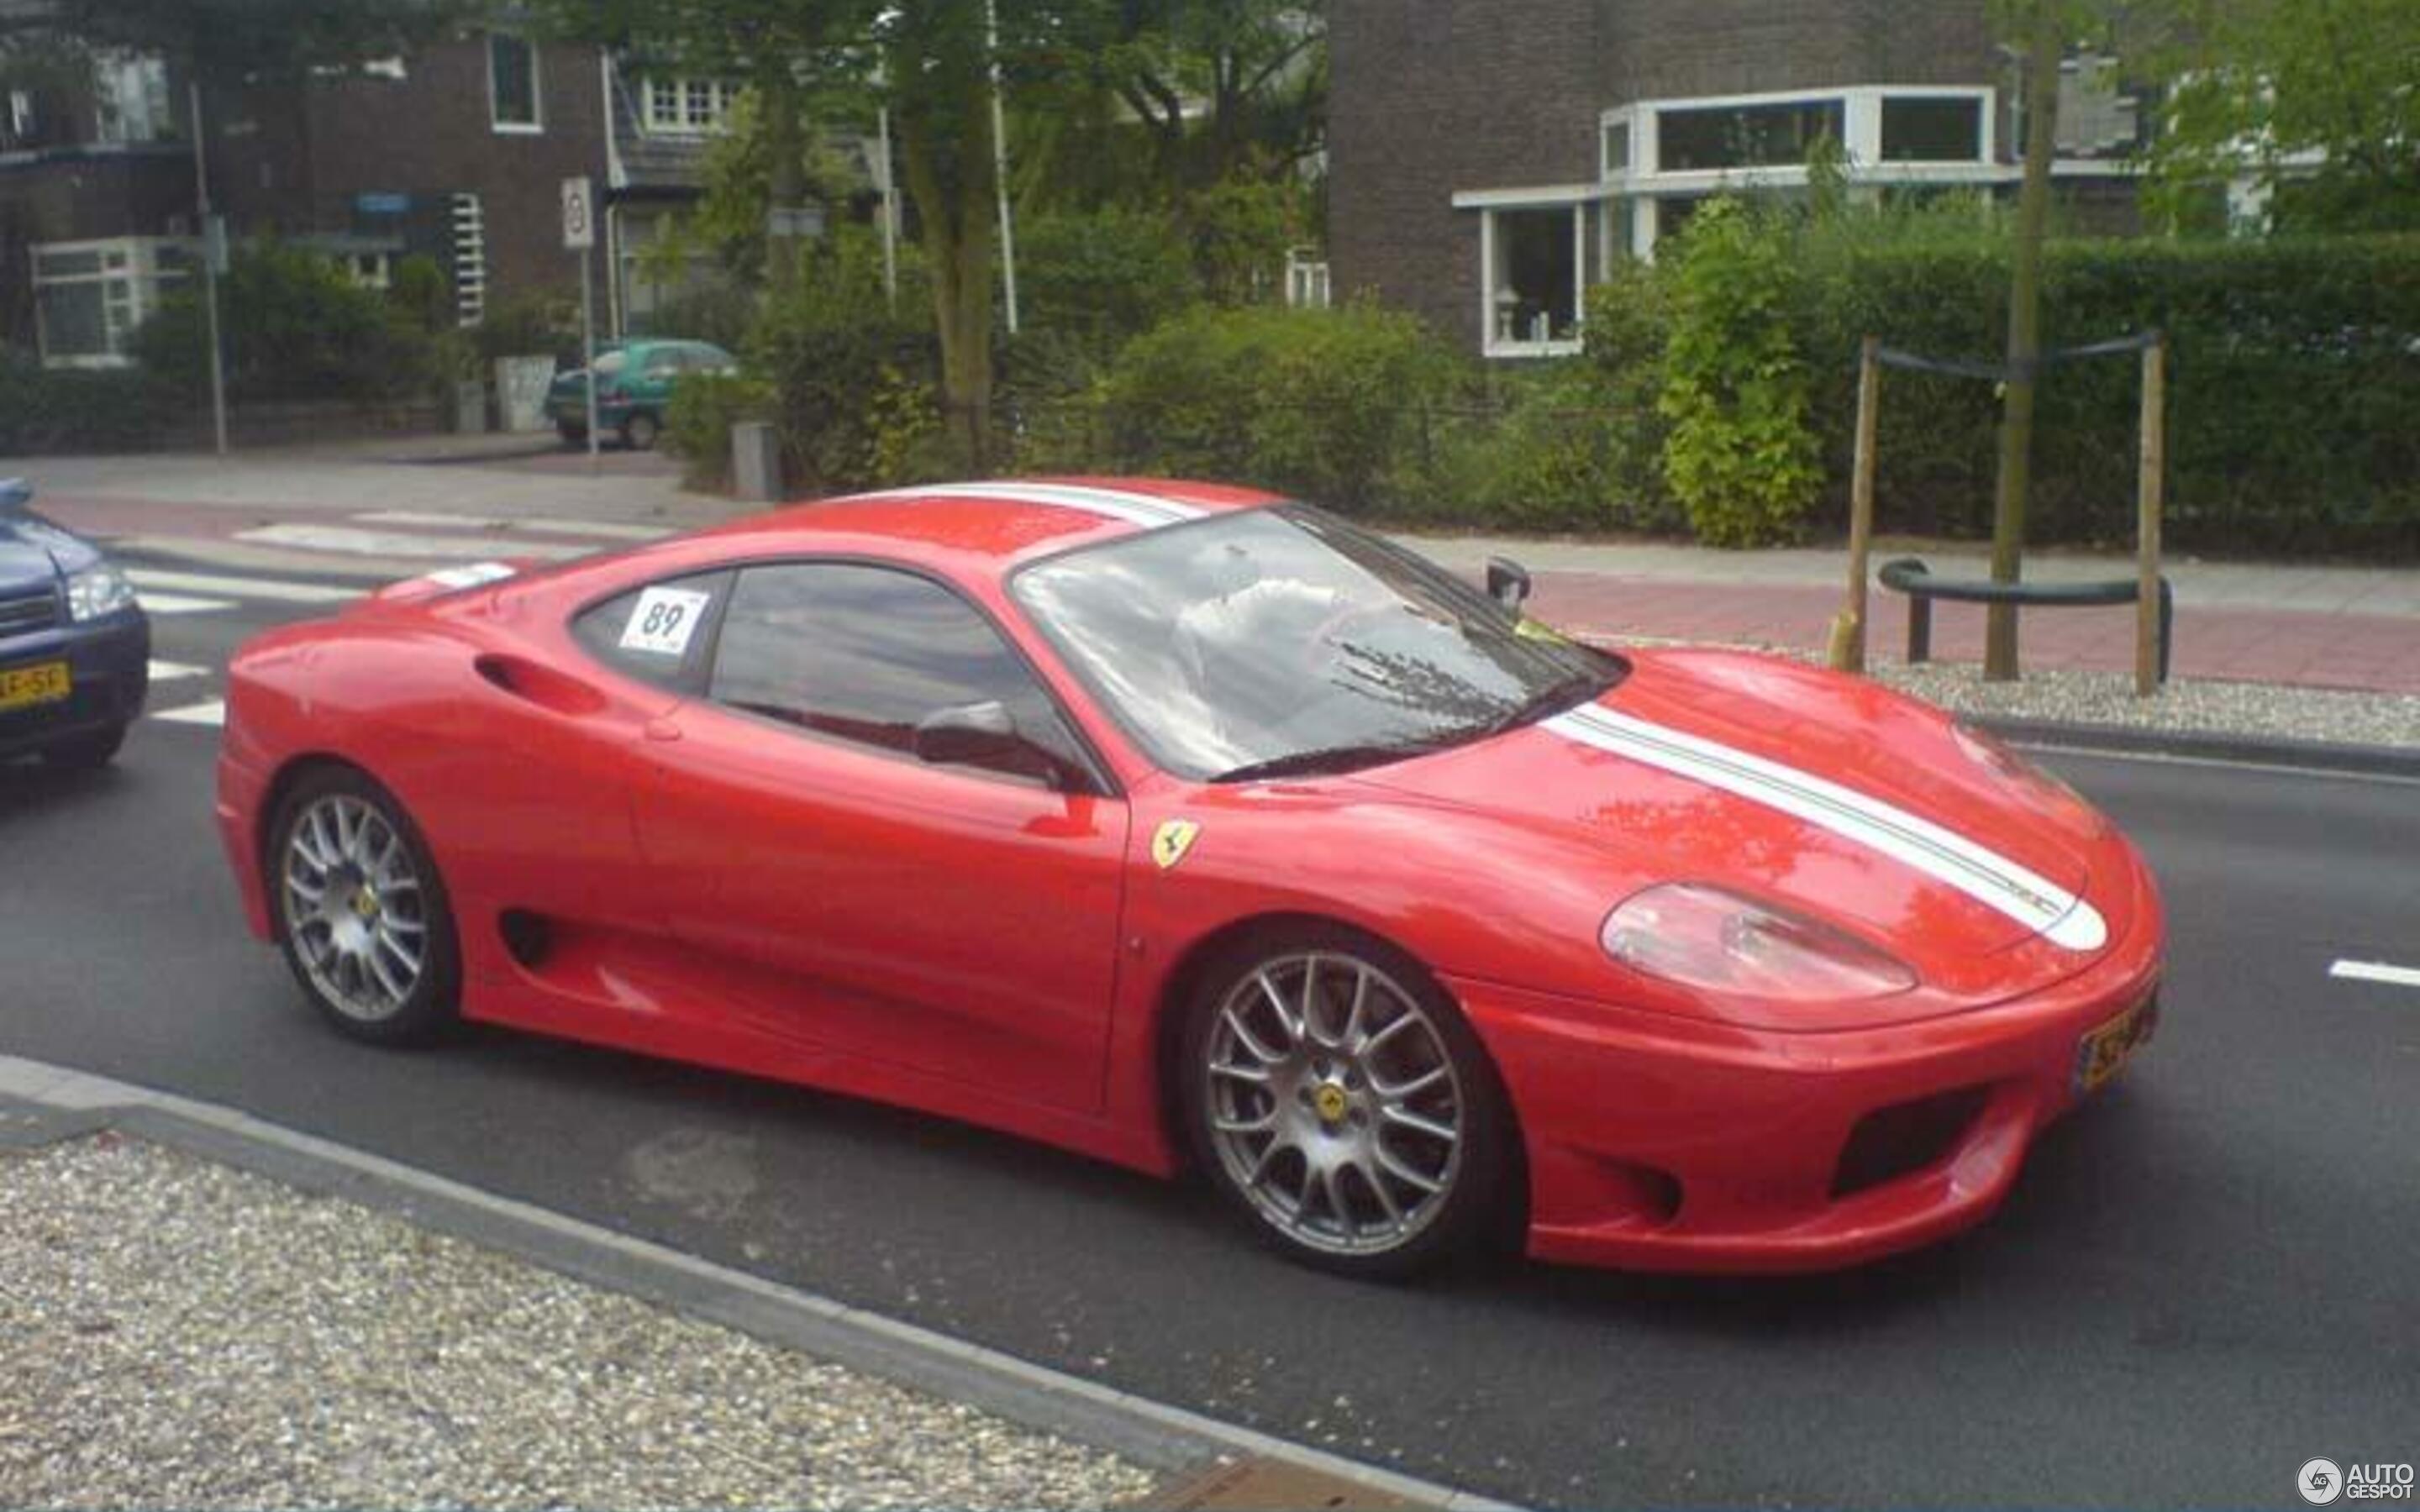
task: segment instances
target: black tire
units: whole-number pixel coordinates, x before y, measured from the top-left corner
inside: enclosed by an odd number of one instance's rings
[[[556,424],[559,438],[565,445],[576,447],[585,444],[588,433],[585,426],[567,421],[559,421]]]
[[[40,759],[46,766],[61,771],[88,771],[100,769],[113,761],[122,747],[129,731],[129,725],[119,724],[59,740],[40,748]]]
[[[351,1038],[385,1045],[426,1043],[458,1020],[460,977],[458,939],[444,886],[423,836],[398,800],[364,772],[331,765],[305,776],[282,801],[271,826],[263,867],[282,952],[302,993],[334,1027]],[[403,949],[416,933],[419,944],[417,965],[399,995],[392,979],[408,958]],[[312,856],[297,848],[299,832],[315,822],[318,826],[307,845],[331,858],[314,879]],[[311,884],[345,899],[315,910],[297,887]],[[374,816],[359,822],[353,850],[339,845],[345,812]],[[334,931],[350,926],[367,940],[349,952]],[[410,881],[394,864],[395,856],[408,864]]]
[[[1497,1219],[1517,1209],[1515,1124],[1492,1062],[1454,1003],[1416,959],[1379,939],[1341,926],[1308,924],[1255,933],[1206,965],[1187,1004],[1175,1073],[1177,1100],[1192,1154],[1226,1206],[1261,1240],[1294,1260],[1339,1274],[1375,1280],[1400,1279],[1477,1253],[1503,1232]],[[1264,1056],[1281,1021],[1263,1020],[1264,1032],[1224,1026],[1231,1007],[1250,1019],[1266,972],[1283,995],[1300,988],[1322,1011],[1326,1036],[1308,1028],[1279,1061]],[[1448,1067],[1444,1085],[1386,1109],[1385,1058],[1410,1056],[1396,1088],[1424,1080],[1421,1065]],[[1448,1143],[1389,1122],[1403,1112],[1440,1125],[1450,1118],[1457,1138]],[[1264,1111],[1276,1127],[1257,1151],[1235,1125],[1259,1119]],[[1397,1001],[1418,1009],[1417,1022],[1390,1037],[1373,1035],[1394,1022]],[[1442,1180],[1426,1195],[1393,1174],[1398,1166]],[[1375,1004],[1365,1024],[1346,1007],[1358,990]],[[1342,1048],[1357,1023],[1366,1055]],[[1269,1080],[1260,1088],[1235,1075],[1255,1069]],[[1312,1169],[1314,1149],[1331,1170],[1324,1181]],[[1323,1226],[1313,1214],[1314,1185],[1329,1220]],[[1299,1199],[1288,1214],[1283,1187],[1295,1185]],[[1232,1050],[1255,1041],[1249,1057],[1229,1059]],[[1398,1148],[1385,1148],[1390,1126]]]
[[[644,410],[632,413],[623,421],[619,428],[619,436],[626,449],[641,451],[652,450],[657,443],[661,424],[653,413]]]

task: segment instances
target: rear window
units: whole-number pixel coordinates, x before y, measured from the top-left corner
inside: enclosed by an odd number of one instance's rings
[[[723,569],[650,583],[593,606],[576,616],[570,628],[590,656],[628,675],[675,691],[695,693],[703,685],[732,574]]]

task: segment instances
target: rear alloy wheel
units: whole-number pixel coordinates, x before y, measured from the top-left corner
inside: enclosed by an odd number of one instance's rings
[[[96,770],[108,764],[117,754],[127,737],[128,726],[121,724],[87,733],[52,743],[41,749],[40,758],[46,765],[57,770],[77,771]]]
[[[359,772],[333,769],[305,779],[282,806],[270,856],[284,953],[306,994],[338,1029],[356,1038],[384,1044],[427,1040],[456,1017],[459,975],[458,946],[443,887],[425,844],[396,800]]]
[[[642,451],[654,449],[659,433],[659,424],[654,414],[640,410],[628,416],[620,426],[620,438],[626,448]]]
[[[1507,1120],[1491,1065],[1457,1011],[1415,963],[1390,949],[1339,931],[1331,937],[1311,933],[1232,957],[1192,1006],[1184,1065],[1188,1119],[1203,1167],[1261,1234],[1292,1257],[1340,1273],[1371,1276],[1404,1275],[1464,1249],[1479,1236],[1496,1206],[1506,1167]]]

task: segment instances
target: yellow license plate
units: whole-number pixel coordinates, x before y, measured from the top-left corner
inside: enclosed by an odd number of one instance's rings
[[[0,710],[9,710],[66,700],[71,695],[72,687],[69,663],[58,661],[0,671]]]
[[[2155,995],[2085,1035],[2080,1042],[2075,1072],[2076,1089],[2081,1093],[2091,1093],[2118,1075],[2133,1053],[2149,1041],[2157,1024],[2158,1005]]]

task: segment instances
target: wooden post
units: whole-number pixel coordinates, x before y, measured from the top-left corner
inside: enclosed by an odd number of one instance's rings
[[[1873,526],[1880,370],[1877,337],[1866,335],[1861,342],[1857,413],[1853,476],[1848,599],[1841,633],[1835,637],[1832,664],[1836,670],[1863,672],[1866,663],[1870,543]]]
[[[2161,541],[2165,443],[2164,407],[2164,335],[2156,335],[2142,353],[2140,464],[2138,482],[2138,564],[2135,690],[2138,697],[2152,697],[2160,688],[2160,614]]]

